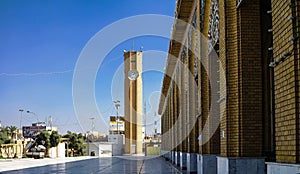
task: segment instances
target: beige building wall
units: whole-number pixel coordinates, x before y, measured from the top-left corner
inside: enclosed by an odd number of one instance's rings
[[[124,84],[124,95],[125,117],[125,154],[142,154],[142,106],[143,102],[142,96],[143,92],[142,81],[142,52],[133,51],[129,51],[124,53],[124,71],[125,75]],[[133,70],[137,70],[138,76],[135,80],[130,80],[128,77],[128,73]]]

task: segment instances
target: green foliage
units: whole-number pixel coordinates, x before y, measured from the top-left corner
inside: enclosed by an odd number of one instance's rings
[[[84,141],[85,143],[85,138],[80,132],[79,134],[73,133],[69,131],[68,131],[66,135],[62,136],[65,138],[69,138],[69,143],[68,148],[72,150],[73,156],[82,156],[86,147],[85,148]]]
[[[42,145],[46,147],[47,149],[52,147],[56,147],[58,145],[60,141],[61,135],[59,135],[57,131],[53,131],[50,135],[49,131],[45,130],[42,130],[44,131],[39,132],[37,136],[36,137],[36,145]]]
[[[53,131],[50,136],[50,147],[55,147],[59,144],[61,136],[59,135],[57,131]]]
[[[0,145],[3,144],[8,144],[13,143],[12,137],[14,132],[15,132],[14,127],[15,126],[8,126],[6,127],[0,127]]]
[[[146,156],[159,156],[160,154],[160,147],[146,147]]]
[[[62,135],[59,135],[57,131],[53,131],[50,136],[50,133],[46,130],[44,130],[39,132],[35,139],[36,141],[36,145],[42,145],[46,147],[47,149],[51,147],[55,147],[59,144],[61,136]],[[0,145],[3,144],[9,144],[14,143],[13,138],[16,134],[18,129],[16,126],[8,126],[4,127],[0,127]]]
[[[48,149],[49,147],[50,149],[50,135],[48,131],[46,130],[42,130],[44,131],[40,131],[37,135],[35,141],[36,139],[36,145],[42,145]]]
[[[18,128],[15,126],[7,126],[7,129],[8,133],[11,137],[12,139],[14,136],[17,132]]]

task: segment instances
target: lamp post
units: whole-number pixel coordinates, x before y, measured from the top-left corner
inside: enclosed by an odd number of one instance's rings
[[[39,123],[39,119],[37,114],[28,110],[27,109],[27,113],[31,114],[37,117],[37,125]]]
[[[27,113],[31,114],[37,117],[37,125],[36,123],[37,128],[37,132],[39,132],[39,120],[38,115],[33,112],[32,112],[28,110],[27,109]]]
[[[20,115],[20,140],[22,141],[21,150],[21,154],[20,152],[21,158],[22,158],[24,151],[24,141],[22,127],[22,118],[23,116],[22,115],[24,111],[24,109],[19,109]]]
[[[95,127],[94,123],[94,119],[96,118],[93,117],[89,119],[92,120],[92,132],[94,132]]]
[[[95,140],[94,139],[94,128],[95,130],[94,119],[95,119],[93,116],[92,118],[88,118],[92,121],[92,125],[91,136],[91,141]]]
[[[19,109],[20,113],[21,113],[20,116],[20,126],[21,138],[22,136],[22,114],[24,110],[23,109]]]
[[[115,106],[117,114],[117,121],[116,119],[117,125],[117,134],[119,134],[119,117],[118,112],[120,105],[120,101],[118,100],[112,102],[116,103],[115,104]]]

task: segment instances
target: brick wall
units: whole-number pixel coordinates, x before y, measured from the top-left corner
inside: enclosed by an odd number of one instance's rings
[[[256,0],[254,1],[247,1],[238,9],[239,13],[239,23],[240,27],[239,38],[240,43],[239,50],[239,89],[240,97],[239,101],[240,109],[240,149],[241,147],[240,156],[261,156],[262,152],[263,132],[262,126],[263,126],[262,120],[263,116],[262,107],[262,72],[261,41],[260,2],[260,0]]]
[[[198,131],[193,130],[188,139],[193,142],[188,145],[186,140],[178,146],[177,150],[190,152],[197,151],[202,154],[217,154],[220,144],[221,156],[228,157],[247,157],[272,156],[275,146],[277,162],[300,163],[300,128],[300,79],[299,40],[300,3],[295,0],[243,0],[238,8],[237,1],[227,0],[219,0],[220,29],[219,34],[219,67],[225,70],[225,78],[220,77],[220,84],[226,84],[220,86],[220,110],[221,116],[220,135],[216,135],[207,143],[196,148],[197,144],[195,137],[201,133],[203,138],[207,137],[207,130],[201,131],[208,120],[209,108],[212,101],[207,71],[204,67],[209,65],[209,59],[206,41],[198,44],[199,55],[184,58],[184,62],[193,72],[192,62],[195,57],[199,57],[198,76],[198,98],[193,98],[194,89],[189,86],[188,92],[185,91],[186,73],[180,68],[176,77],[181,88],[174,89],[173,97],[167,100],[167,108],[163,117],[163,131],[167,130],[177,120],[179,113],[184,119],[172,135],[179,138],[186,135],[186,124],[195,114],[195,109],[199,110],[200,116],[197,123]],[[199,25],[203,26],[202,34],[207,37],[211,1],[207,0],[203,12],[199,0],[196,11]],[[274,85],[272,79],[273,70],[268,67],[269,62],[279,60],[274,69]],[[275,115],[275,136],[273,132],[273,115]],[[293,53],[281,60],[283,54],[289,52]],[[266,13],[272,5],[272,16]],[[274,107],[275,113],[273,113],[272,96],[274,95]],[[193,106],[196,99],[198,106]],[[276,141],[274,146],[273,137],[274,135]],[[177,141],[175,137],[173,144]],[[269,47],[273,48],[268,52]],[[272,88],[275,89],[272,95]],[[169,121],[170,117],[174,120]]]
[[[236,2],[229,0],[220,0],[220,10],[219,10],[221,18],[220,19],[220,58],[222,65],[225,70],[226,74],[226,86],[227,90],[222,89],[222,95],[226,94],[226,111],[222,117],[221,122],[221,156],[239,156],[239,137],[238,133],[239,123],[238,112],[239,114],[238,99],[239,95],[238,90],[238,52],[237,31],[238,33],[237,25],[237,21]],[[224,83],[224,79],[222,82]]]
[[[238,9],[235,1],[220,0],[220,16],[224,16],[220,18],[220,61],[226,72],[227,92],[227,105],[226,112],[221,121],[221,134],[225,136],[221,138],[221,155],[231,157],[241,157],[262,156],[263,139],[262,138],[263,128],[262,117],[263,119],[262,104],[262,76],[261,53],[260,8],[260,0],[250,1],[245,1]],[[221,88],[221,96],[224,96],[225,91]],[[225,83],[223,78],[222,82]]]
[[[284,162],[295,163],[299,162],[299,56],[298,52],[299,48],[299,40],[292,41],[289,38],[299,35],[296,19],[289,18],[300,14],[295,5],[295,1],[291,0],[284,0],[280,1],[272,0],[272,11],[273,33],[274,38],[273,42],[274,62],[277,58],[281,58],[283,54],[291,51],[294,53],[290,56],[286,57],[284,61],[280,61],[274,69],[275,91],[275,105],[276,149],[276,162]]]

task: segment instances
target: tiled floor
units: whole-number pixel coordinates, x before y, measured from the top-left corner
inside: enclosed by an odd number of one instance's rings
[[[161,174],[159,173],[167,174],[180,173],[180,171],[172,166],[169,162],[165,161],[164,158],[158,157],[154,158],[138,157],[114,157],[110,158],[99,158],[79,161],[59,164],[50,165],[46,166],[29,168],[25,169],[3,172],[1,173],[13,174],[11,173],[18,174],[29,174],[36,173],[41,174],[64,173],[71,174],[78,173],[86,173],[91,174],[98,173],[109,174],[114,173],[118,174],[127,173],[133,174],[135,173],[152,174],[150,173],[157,174]]]

